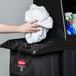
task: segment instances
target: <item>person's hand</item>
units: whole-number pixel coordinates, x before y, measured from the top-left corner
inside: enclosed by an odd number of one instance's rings
[[[20,25],[20,29],[22,33],[23,33],[36,32],[41,30],[39,29],[37,29],[35,28],[40,26],[36,24],[33,24],[39,21],[37,20],[33,20],[33,21],[26,23],[22,25]]]

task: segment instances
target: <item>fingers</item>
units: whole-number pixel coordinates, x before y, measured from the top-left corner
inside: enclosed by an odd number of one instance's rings
[[[31,32],[35,32],[40,31],[40,29],[36,29],[35,27],[39,27],[41,25],[35,24],[34,23],[38,22],[38,20],[36,19],[28,23],[32,24],[31,25]],[[35,25],[32,25],[33,23]]]
[[[40,31],[40,29],[32,28],[31,27],[31,32],[35,32]]]
[[[35,32],[40,31],[40,29],[36,29],[35,27],[39,27],[41,25],[35,24],[31,26],[32,28],[31,27],[31,32]]]
[[[33,24],[39,21],[35,19],[36,20],[31,21],[30,24]]]
[[[39,27],[41,25],[35,24],[31,26],[32,28]]]

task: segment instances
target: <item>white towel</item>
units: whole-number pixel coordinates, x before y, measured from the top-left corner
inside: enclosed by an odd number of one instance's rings
[[[49,14],[45,8],[44,6],[38,6],[34,4],[32,4],[30,8],[25,14],[25,22],[29,22],[35,19],[39,20],[37,21],[39,22],[35,23],[40,25],[40,27],[35,27],[41,30],[35,33],[29,33],[25,34],[26,41],[31,44],[34,43],[39,42],[44,39],[46,38],[48,30],[52,28],[53,26],[53,20],[49,15]]]

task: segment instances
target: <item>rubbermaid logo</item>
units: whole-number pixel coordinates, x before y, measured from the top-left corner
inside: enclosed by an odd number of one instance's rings
[[[21,65],[25,65],[27,63],[24,61],[20,61],[19,59],[18,64]]]

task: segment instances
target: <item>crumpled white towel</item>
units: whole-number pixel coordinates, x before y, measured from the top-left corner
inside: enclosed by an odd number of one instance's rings
[[[44,6],[38,6],[34,4],[32,4],[30,8],[25,14],[25,22],[29,22],[35,19],[39,20],[37,21],[39,22],[35,23],[40,25],[40,27],[36,27],[41,30],[35,33],[29,33],[25,34],[26,41],[31,44],[34,43],[39,42],[44,39],[46,38],[48,30],[52,28],[53,26],[53,20],[49,15],[49,14],[45,8]]]

